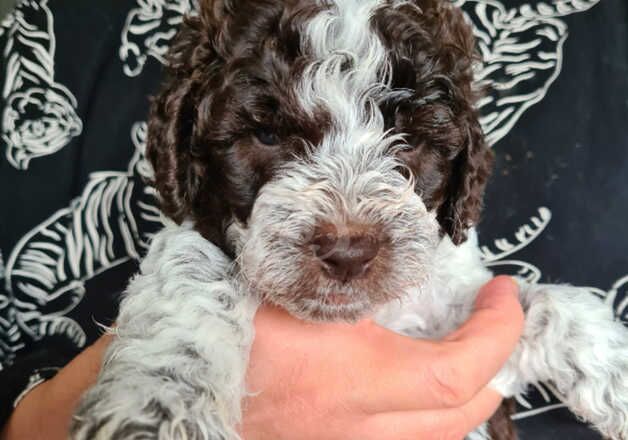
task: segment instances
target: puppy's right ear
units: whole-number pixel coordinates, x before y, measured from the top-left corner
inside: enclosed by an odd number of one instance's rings
[[[202,170],[196,165],[192,155],[192,145],[199,101],[206,91],[208,79],[218,71],[222,61],[215,48],[217,36],[219,32],[215,16],[209,8],[214,8],[218,2],[202,2],[202,9],[198,15],[186,17],[170,48],[165,71],[166,77],[158,93],[152,100],[148,123],[146,154],[154,170],[154,179],[151,183],[156,189],[160,197],[160,206],[163,213],[178,223],[190,216],[202,179]]]

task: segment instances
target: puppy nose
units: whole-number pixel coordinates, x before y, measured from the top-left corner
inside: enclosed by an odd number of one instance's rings
[[[380,248],[380,243],[375,235],[362,233],[351,233],[339,234],[327,231],[328,232],[316,234],[312,242],[315,250],[315,254],[321,262],[324,269],[330,277],[345,282],[363,275],[369,267],[369,263],[376,257]]]

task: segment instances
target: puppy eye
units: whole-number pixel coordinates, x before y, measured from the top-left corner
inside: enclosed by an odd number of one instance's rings
[[[268,129],[259,129],[255,132],[255,136],[262,144],[271,146],[279,144],[279,138],[277,134]]]

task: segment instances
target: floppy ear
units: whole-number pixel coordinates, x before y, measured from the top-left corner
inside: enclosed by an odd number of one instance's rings
[[[415,0],[422,10],[424,23],[440,43],[437,57],[441,70],[448,78],[452,85],[449,91],[450,107],[456,115],[457,130],[461,140],[461,148],[453,160],[451,177],[446,190],[445,200],[438,210],[438,217],[443,231],[449,235],[455,244],[460,244],[467,239],[467,230],[478,222],[483,205],[484,190],[493,165],[493,153],[487,145],[483,131],[479,122],[479,115],[475,105],[483,93],[474,83],[473,65],[480,59],[473,34],[471,25],[467,23],[460,9],[448,1],[436,0]]]
[[[455,244],[459,244],[465,241],[467,237],[467,230],[479,221],[481,211],[485,186],[491,171],[493,160],[493,154],[486,144],[483,133],[474,113],[467,127],[467,133],[464,147],[454,159],[451,179],[448,185],[446,197],[438,212],[438,219],[443,231],[447,233]]]
[[[162,212],[179,223],[192,213],[204,172],[201,165],[194,160],[194,131],[197,124],[199,101],[212,99],[206,93],[208,79],[217,71],[222,61],[214,48],[217,29],[209,11],[203,9],[198,16],[186,17],[177,36],[170,47],[166,69],[166,77],[159,91],[152,101],[149,115],[146,154],[154,169],[154,178],[151,184],[158,190]]]
[[[189,146],[191,135],[191,125],[194,117],[191,99],[192,86],[188,83],[176,85],[171,82],[153,102],[148,123],[148,129],[146,154],[154,169],[154,177],[151,183],[156,189],[159,195],[162,212],[179,224],[190,213],[191,205],[198,189],[197,178],[192,167]]]
[[[477,57],[472,30],[459,8],[444,0],[412,0],[384,9],[374,18],[386,45],[391,51],[393,67],[392,85],[396,88],[414,90],[418,99],[413,117],[409,117],[408,131],[416,143],[425,143],[442,152],[446,152],[450,161],[451,173],[436,206],[438,219],[443,231],[451,237],[454,243],[459,244],[466,240],[466,230],[478,221],[481,209],[484,188],[491,169],[492,155],[485,142],[474,105],[479,96],[473,85],[473,65]]]

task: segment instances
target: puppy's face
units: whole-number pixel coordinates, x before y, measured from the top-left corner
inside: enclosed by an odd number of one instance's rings
[[[199,232],[235,257],[251,291],[303,318],[354,320],[426,281],[437,242],[446,233],[458,244],[465,239],[465,231],[477,219],[491,155],[484,143],[473,105],[472,72],[473,38],[461,15],[444,0],[387,1],[383,0],[254,0],[219,0],[202,3],[199,15],[187,19],[171,51],[170,76],[152,106],[147,148],[165,213],[178,221],[192,217]]]

